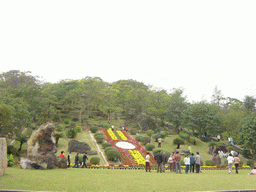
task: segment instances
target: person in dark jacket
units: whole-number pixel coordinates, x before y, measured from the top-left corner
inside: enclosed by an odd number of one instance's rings
[[[162,155],[160,150],[157,155],[156,154],[155,158],[157,162],[157,174],[160,170],[160,173],[162,173],[162,164],[163,160]]]
[[[73,168],[78,167],[76,168],[80,168],[79,165],[79,153],[77,153],[77,155],[75,157],[75,166],[74,164]]]
[[[87,168],[86,163],[86,158],[88,161],[88,158],[86,154],[88,153],[85,152],[83,156],[82,167],[83,169],[84,167]]]
[[[190,174],[192,170],[193,174],[194,173],[195,159],[193,152],[192,155],[190,157]]]
[[[68,157],[68,167],[70,167],[71,154],[71,152],[69,152]]]

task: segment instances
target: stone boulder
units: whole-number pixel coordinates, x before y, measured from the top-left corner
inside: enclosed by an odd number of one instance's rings
[[[27,157],[23,158],[20,159],[20,164],[21,168],[26,169],[46,169],[63,168],[67,168],[67,164],[66,160],[58,156],[58,158],[55,154],[57,151],[55,144],[55,140],[53,136],[52,136],[55,128],[53,124],[49,123],[48,124],[42,125],[36,130],[33,131],[30,138],[27,142]]]
[[[84,142],[80,142],[76,140],[71,140],[68,144],[68,151],[71,152],[83,153],[87,152],[88,155],[97,155],[97,151],[91,151],[91,150],[90,146],[86,143]]]
[[[0,138],[0,175],[1,177],[4,173],[7,167],[7,148],[6,139],[4,138]]]

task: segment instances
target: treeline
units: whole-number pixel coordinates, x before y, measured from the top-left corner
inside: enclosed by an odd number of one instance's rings
[[[48,121],[62,121],[68,118],[86,124],[89,119],[104,119],[111,123],[111,121],[121,119],[125,122],[124,126],[129,126],[146,131],[150,129],[156,132],[168,129],[172,129],[177,132],[182,128],[192,131],[200,137],[207,135],[216,136],[214,135],[221,134],[223,138],[232,137],[235,143],[244,144],[245,148],[250,149],[253,154],[256,149],[252,136],[256,136],[255,105],[256,101],[253,96],[245,96],[243,101],[233,98],[224,98],[216,86],[213,94],[211,102],[203,101],[191,103],[187,101],[182,89],[175,89],[170,93],[163,89],[156,90],[149,86],[134,80],[121,80],[111,83],[104,82],[100,77],[88,77],[78,80],[63,80],[57,83],[47,83],[41,82],[37,76],[32,76],[30,72],[23,72],[16,70],[0,73],[0,135],[5,136],[11,131],[16,132],[16,136],[25,128],[34,128],[39,125]]]

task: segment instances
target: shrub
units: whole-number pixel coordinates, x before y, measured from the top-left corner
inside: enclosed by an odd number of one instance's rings
[[[17,149],[12,145],[7,145],[7,154],[11,154],[16,155],[17,151]]]
[[[157,142],[158,138],[162,137],[161,136],[161,134],[159,133],[154,134],[152,136],[154,140],[155,138],[155,142]]]
[[[153,149],[153,154],[154,156],[159,152],[157,151],[161,151],[161,153],[165,150],[157,148],[155,149]]]
[[[205,165],[204,164],[202,160],[201,162],[201,166]]]
[[[146,130],[148,131],[146,132],[149,137],[151,137],[154,133],[155,132],[151,129],[148,129],[150,130]]]
[[[96,135],[95,138],[98,144],[99,143],[103,143],[104,139],[105,139],[103,135],[102,134],[100,135]]]
[[[74,128],[77,133],[80,133],[82,129],[81,128],[80,126],[77,126]]]
[[[14,165],[15,163],[15,161],[12,154],[8,155],[7,156],[8,164],[7,162],[8,166],[9,167],[10,167]]]
[[[206,166],[214,166],[215,164],[213,160],[206,160],[205,163]]]
[[[232,146],[228,146],[227,149],[229,152],[235,148]]]
[[[146,145],[146,144],[151,142],[151,140],[149,136],[145,136],[140,138],[140,142],[144,145]]]
[[[250,165],[254,165],[254,160],[252,159],[250,159],[247,161],[247,165],[250,166]]]
[[[136,137],[135,135],[135,140],[140,141],[141,141],[142,136],[141,135],[137,135]]]
[[[242,160],[240,160],[239,164],[242,165],[244,164],[244,161]]]
[[[162,133],[167,137],[170,133],[168,132],[170,131],[163,131]]]
[[[190,137],[189,134],[182,132],[180,132],[179,135],[179,137],[187,141],[188,141]]]
[[[109,150],[109,152],[108,150],[106,154],[108,159],[109,160],[113,160],[111,161],[118,160],[120,158],[121,154],[116,150]]]
[[[98,132],[97,131],[94,135],[94,137],[98,135],[102,135],[102,133]]]
[[[182,158],[180,162],[181,166],[185,166],[184,158],[183,159]]]
[[[193,144],[194,145],[196,145],[196,138],[194,136],[190,136],[189,142]]]
[[[165,131],[161,131],[163,132],[160,132],[160,137],[163,138],[167,137],[168,133],[169,132],[166,133]]]
[[[169,158],[172,153],[168,151],[165,151],[165,153],[167,157],[167,160]]]
[[[250,150],[244,150],[243,149],[242,154],[245,158],[247,158],[251,157],[251,153]]]
[[[147,143],[145,146],[146,150],[148,151],[152,151],[155,147],[156,146],[150,143]]]
[[[63,131],[63,126],[62,125],[58,125],[57,127],[56,125],[55,131],[59,132]]]
[[[228,165],[228,161],[226,160],[224,160],[224,163],[227,167]]]
[[[90,130],[92,133],[96,133],[98,131],[98,127],[96,126],[92,126],[91,125]]]
[[[173,140],[173,144],[176,145],[177,145],[177,149],[179,149],[180,145],[184,145],[184,143],[185,143],[183,139],[179,137],[177,137]]]
[[[201,137],[201,141],[205,142],[209,142],[209,137]]]
[[[74,128],[69,128],[66,132],[66,136],[69,138],[75,138],[77,134],[77,133]]]
[[[132,135],[136,135],[137,131],[137,129],[133,128],[130,130],[130,134]]]
[[[101,144],[102,148],[104,149],[108,147],[111,147],[111,143],[105,142]]]
[[[69,120],[65,120],[64,122],[65,124],[69,124]]]
[[[90,159],[90,163],[94,164],[96,164],[94,165],[99,164],[100,160],[100,158],[98,157],[93,157]]]
[[[115,150],[115,148],[113,147],[108,147],[104,149],[105,154],[106,153],[110,150]]]

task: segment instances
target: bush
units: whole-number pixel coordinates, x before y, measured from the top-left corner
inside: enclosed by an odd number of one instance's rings
[[[215,164],[213,160],[206,160],[205,163],[206,166],[214,166]]]
[[[147,143],[145,146],[146,150],[148,151],[152,151],[155,147],[156,146],[150,143]]]
[[[146,130],[148,131],[146,132],[149,137],[151,137],[154,133],[155,132],[151,129],[148,129],[150,130]]]
[[[244,165],[244,161],[242,160],[240,160],[239,164],[242,165]]]
[[[154,140],[155,138],[155,142],[157,142],[158,138],[162,137],[161,136],[161,134],[159,133],[154,134],[152,136]]]
[[[106,154],[108,159],[109,160],[110,160],[114,161],[119,159],[121,155],[117,150],[109,150],[109,152],[108,150]]]
[[[97,131],[94,135],[94,137],[98,135],[104,135],[102,133],[98,132]]]
[[[101,144],[102,148],[104,149],[108,147],[111,147],[111,143],[105,142]]]
[[[130,134],[132,135],[136,135],[137,131],[137,129],[133,128],[130,130]]]
[[[228,161],[226,160],[224,160],[224,165],[228,166]]]
[[[81,128],[80,126],[77,126],[74,128],[77,133],[80,133],[82,129]]]
[[[201,162],[201,166],[205,165],[204,164],[202,160]]]
[[[209,142],[209,137],[201,137],[201,141],[205,142]]]
[[[64,122],[65,124],[69,124],[69,120],[65,120]]]
[[[106,153],[110,150],[115,150],[115,148],[113,147],[108,147],[104,149],[105,154]]]
[[[90,159],[90,163],[97,165],[99,164],[100,160],[100,158],[98,157],[93,157]]]
[[[247,161],[247,165],[250,166],[250,165],[254,165],[254,160],[252,159],[250,159]]]
[[[179,137],[187,141],[189,140],[190,136],[189,134],[182,132],[180,132],[179,135]]]
[[[157,148],[155,149],[153,149],[153,154],[154,156],[159,152],[157,151],[161,151],[161,153],[165,150]]]
[[[190,136],[189,142],[193,144],[194,145],[196,145],[196,138],[194,136]]]
[[[17,151],[17,149],[12,145],[7,145],[7,154],[11,154],[16,155]]]
[[[232,146],[228,146],[227,149],[229,152],[235,148]]]
[[[92,133],[96,133],[98,131],[98,127],[96,126],[92,126],[91,125],[90,130]]]
[[[177,149],[179,149],[180,145],[184,145],[184,143],[185,143],[183,139],[179,137],[177,137],[173,140],[173,144],[176,145],[177,145]]]
[[[166,138],[170,133],[169,132],[169,131],[164,131],[161,133],[165,135]]]
[[[66,132],[66,136],[69,138],[75,138],[77,134],[77,133],[74,128],[69,128]]]
[[[140,141],[141,141],[142,136],[141,135],[137,135],[136,137],[135,135],[135,140]]]
[[[140,142],[144,145],[146,145],[146,144],[151,142],[151,140],[149,136],[145,136],[140,138]]]
[[[165,153],[167,157],[167,160],[169,158],[172,153],[168,151],[165,151]]]
[[[63,130],[63,126],[59,125],[57,127],[56,125],[55,131],[60,132],[64,131]]]
[[[102,134],[100,135],[96,135],[95,138],[98,144],[99,143],[103,143],[104,139],[105,139],[103,135]]]
[[[242,154],[245,158],[250,158],[251,156],[251,154],[250,150],[244,150],[243,149]]]
[[[7,158],[8,164],[7,162],[8,166],[9,167],[10,167],[14,165],[15,163],[15,161],[12,154],[8,155],[7,154]]]
[[[181,166],[185,166],[184,158],[183,159],[182,158],[180,162]]]

